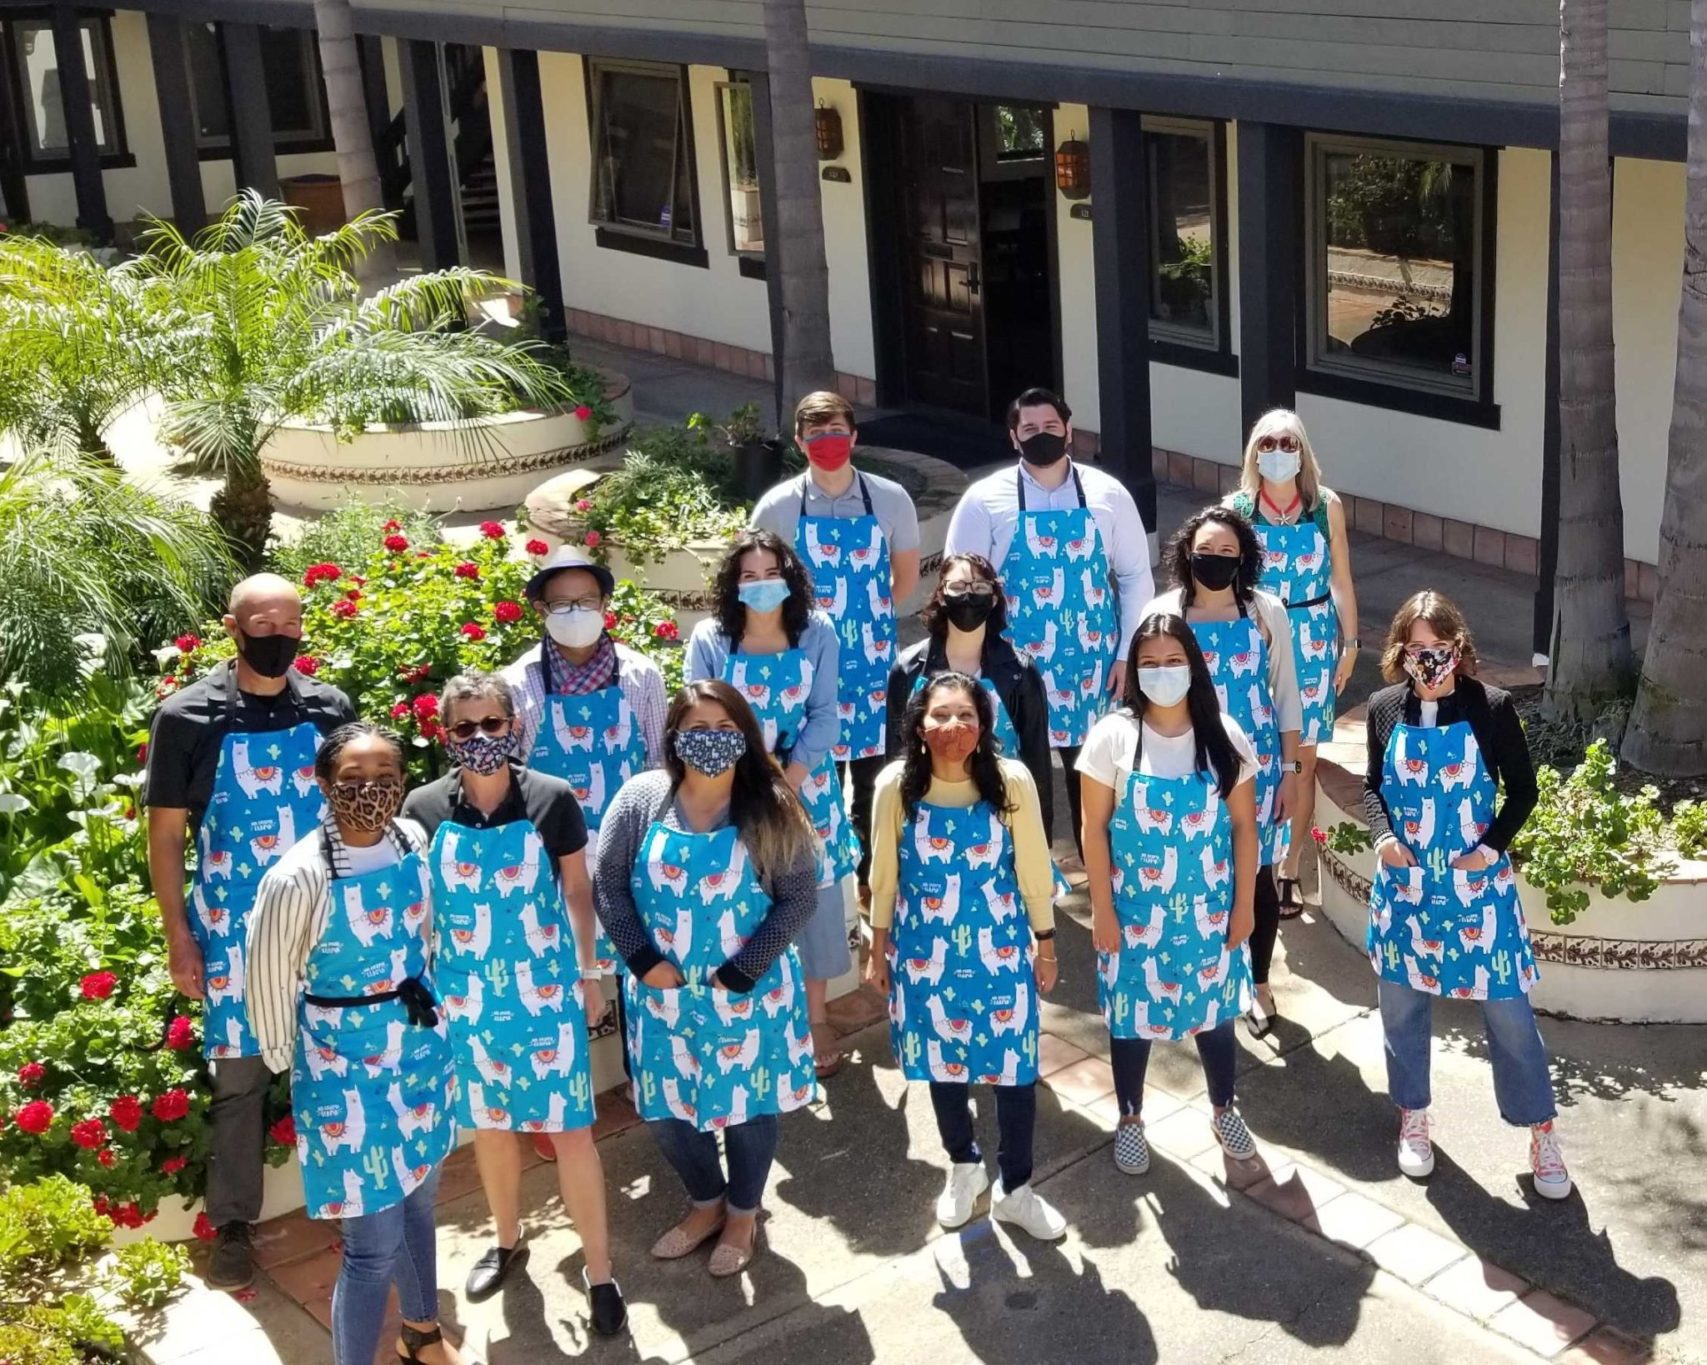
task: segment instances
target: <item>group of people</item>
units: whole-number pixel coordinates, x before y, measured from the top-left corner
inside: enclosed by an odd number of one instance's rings
[[[356,715],[344,695],[291,668],[303,627],[295,585],[264,574],[236,587],[225,620],[237,657],[164,703],[154,722],[147,783],[151,864],[176,984],[203,1002],[212,1091],[207,1214],[218,1230],[209,1283],[239,1289],[252,1278],[251,1229],[260,1212],[263,1105],[272,1074],[288,1071],[308,1212],[344,1226],[332,1321],[337,1361],[371,1361],[394,1284],[403,1310],[399,1358],[445,1365],[461,1359],[437,1326],[434,1197],[457,1128],[469,1129],[496,1236],[467,1279],[471,1298],[492,1296],[528,1255],[519,1193],[524,1140],[544,1144],[584,1248],[583,1278],[595,1332],[623,1328],[594,1122],[588,1027],[616,1010],[634,1102],[691,1204],[651,1251],[681,1260],[710,1242],[709,1274],[737,1276],[759,1251],[757,1219],[784,1114],[809,1104],[845,1061],[825,1014],[829,983],[851,970],[854,905],[870,923],[865,979],[887,996],[895,1064],[927,1086],[949,1169],[935,1214],[950,1229],[970,1221],[990,1181],[972,1124],[971,1085],[992,1086],[1000,1139],[990,1214],[1044,1240],[1063,1236],[1067,1220],[1031,1186],[1041,1003],[1057,984],[1055,903],[1070,884],[1084,885],[1120,1116],[1112,1158],[1129,1175],[1148,1169],[1142,1091],[1152,1043],[1192,1038],[1204,1067],[1214,1137],[1234,1160],[1257,1152],[1235,1100],[1236,1020],[1260,1038],[1278,1015],[1267,978],[1281,918],[1302,908],[1297,864],[1311,820],[1315,760],[1360,649],[1345,520],[1295,413],[1271,412],[1249,434],[1239,492],[1187,519],[1163,555],[1171,587],[1156,597],[1144,522],[1119,481],[1071,458],[1071,413],[1058,395],[1034,388],[1009,408],[1017,465],[973,484],[954,513],[921,644],[899,651],[896,607],[919,582],[919,519],[904,487],[855,467],[853,409],[828,392],[801,401],[794,430],[808,469],[765,495],[715,571],[710,612],[687,643],[686,685],[671,699],[656,666],[606,632],[612,574],[575,546],[551,553],[526,585],[542,641],[503,672],[450,678],[439,701],[448,774],[408,792],[402,742]],[[1402,1172],[1428,1176],[1430,1003],[1437,994],[1483,1000],[1501,1115],[1529,1129],[1537,1193],[1568,1194],[1545,1055],[1526,994],[1537,976],[1506,850],[1535,803],[1534,771],[1509,696],[1478,681],[1470,631],[1444,596],[1421,592],[1393,619],[1368,720],[1367,816],[1380,858],[1366,943],[1378,986]],[[1056,754],[1078,855],[1053,856]]]

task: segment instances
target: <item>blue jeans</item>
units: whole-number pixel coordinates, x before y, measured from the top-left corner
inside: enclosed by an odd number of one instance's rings
[[[776,1115],[768,1113],[722,1130],[728,1165],[727,1179],[719,1158],[717,1135],[700,1131],[687,1121],[674,1118],[653,1120],[648,1123],[662,1154],[676,1171],[695,1206],[709,1206],[727,1198],[728,1212],[741,1217],[758,1211],[778,1144],[779,1130]]]
[[[397,1287],[403,1319],[415,1322],[434,1322],[438,1319],[436,1272],[435,1201],[441,1169],[437,1168],[402,1202],[376,1213],[342,1220],[342,1264],[332,1295],[332,1333],[335,1365],[371,1365],[377,1351],[392,1283]]]
[[[1030,1181],[1033,1169],[1033,1144],[1036,1114],[1036,1084],[988,1087],[994,1095],[999,1137],[998,1162],[1004,1192],[1016,1190]],[[979,1163],[982,1159],[972,1120],[969,1083],[929,1082],[929,1089],[940,1137],[951,1160],[957,1164]]]
[[[1213,1029],[1201,1031],[1193,1036],[1203,1067],[1208,1095],[1213,1106],[1220,1108],[1233,1104],[1237,1051],[1232,1022],[1230,1018]],[[1137,1117],[1141,1112],[1146,1072],[1152,1044],[1148,1039],[1111,1038],[1111,1059],[1118,1105],[1122,1116]]]
[[[1502,1119],[1515,1126],[1529,1126],[1549,1121],[1557,1114],[1546,1052],[1528,995],[1481,1002],[1497,1103]],[[1426,1108],[1430,1102],[1430,1061],[1432,1004],[1435,996],[1383,979],[1377,985],[1383,1025],[1390,1097],[1398,1107],[1414,1110]]]

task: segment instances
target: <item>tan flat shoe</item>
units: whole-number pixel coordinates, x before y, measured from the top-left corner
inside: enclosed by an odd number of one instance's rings
[[[721,1241],[714,1249],[709,1261],[709,1274],[715,1278],[728,1278],[741,1274],[755,1257],[758,1247],[758,1234],[755,1228],[752,1246],[743,1249]]]
[[[684,1225],[680,1224],[670,1229],[653,1244],[649,1252],[653,1258],[661,1260],[676,1260],[690,1255],[707,1241],[721,1233],[725,1220],[720,1219],[704,1233],[696,1236],[686,1231]]]

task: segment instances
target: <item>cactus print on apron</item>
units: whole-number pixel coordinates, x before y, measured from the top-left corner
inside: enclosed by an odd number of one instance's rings
[[[1222,707],[1250,739],[1258,761],[1255,786],[1261,867],[1282,863],[1290,847],[1290,821],[1277,821],[1273,814],[1282,776],[1279,732],[1268,679],[1268,646],[1258,622],[1241,607],[1241,617],[1231,622],[1192,622],[1192,629],[1202,651]],[[1281,648],[1290,648],[1290,641],[1281,641]]]

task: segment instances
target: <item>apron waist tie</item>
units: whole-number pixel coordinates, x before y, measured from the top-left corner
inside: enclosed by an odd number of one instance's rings
[[[438,1020],[437,1003],[430,990],[419,977],[405,979],[396,989],[366,995],[349,997],[336,997],[308,994],[303,997],[306,1003],[321,1008],[353,1008],[399,1000],[404,1004],[410,1024],[426,1028],[436,1027]]]
[[[1331,591],[1308,600],[1297,602],[1290,601],[1286,603],[1288,610],[1295,610],[1312,607],[1330,601],[1332,596]]]

